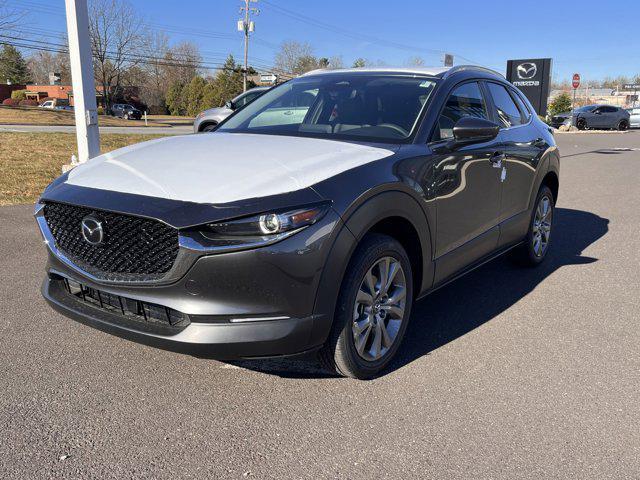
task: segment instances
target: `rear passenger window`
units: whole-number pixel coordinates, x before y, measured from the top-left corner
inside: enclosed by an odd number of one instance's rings
[[[522,116],[512,97],[504,86],[494,83],[487,83],[489,90],[494,102],[497,112],[498,119],[501,125],[506,128],[521,125],[523,122]]]
[[[450,96],[438,120],[438,127],[434,135],[434,141],[453,138],[453,128],[460,119],[466,117],[472,117],[488,119],[486,105],[481,91],[477,82],[470,82],[457,87]]]

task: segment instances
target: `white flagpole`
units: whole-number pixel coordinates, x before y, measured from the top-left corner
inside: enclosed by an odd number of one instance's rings
[[[96,93],[93,72],[91,44],[90,43],[88,9],[86,0],[65,0],[71,70],[78,152],[78,161],[82,163],[100,154],[100,145],[96,99]]]

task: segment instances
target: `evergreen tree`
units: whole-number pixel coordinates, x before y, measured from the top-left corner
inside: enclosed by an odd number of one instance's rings
[[[27,63],[21,53],[12,45],[4,44],[0,53],[0,83],[6,83],[7,81],[13,84],[28,84],[31,80]]]
[[[549,107],[549,115],[553,116],[562,113],[570,111],[572,108],[572,100],[571,96],[567,93],[563,92],[550,102]]]
[[[186,103],[184,98],[184,94],[186,89],[184,84],[179,81],[177,81],[171,84],[166,94],[166,104],[169,111],[171,115],[186,115]]]

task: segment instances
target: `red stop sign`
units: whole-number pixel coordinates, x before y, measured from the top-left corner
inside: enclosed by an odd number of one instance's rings
[[[576,72],[573,76],[572,83],[573,88],[576,89],[580,86],[580,75],[577,73]]]

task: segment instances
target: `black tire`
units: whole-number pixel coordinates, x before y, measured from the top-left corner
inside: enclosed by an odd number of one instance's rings
[[[518,264],[525,267],[534,267],[539,265],[544,261],[548,254],[553,236],[553,223],[555,211],[555,200],[552,192],[548,186],[542,185],[538,193],[531,216],[530,222],[525,241],[511,252],[511,258]],[[534,243],[536,218],[536,214],[538,207],[541,203],[542,199],[546,197],[550,202],[550,214],[548,218],[550,229],[546,246],[543,250],[541,255],[536,253]]]
[[[588,128],[586,120],[582,118],[579,118],[576,123],[578,130],[585,130]]]
[[[619,122],[617,129],[620,131],[625,131],[629,129],[629,125],[627,121],[625,120],[623,120]]]
[[[320,353],[320,358],[327,369],[340,375],[360,379],[369,379],[375,377],[389,364],[400,346],[410,318],[413,298],[413,279],[410,261],[402,245],[396,240],[386,235],[378,234],[368,234],[361,242],[350,261],[341,286],[332,328],[330,335]],[[356,350],[353,330],[354,312],[356,297],[366,274],[379,260],[389,256],[401,264],[406,286],[405,307],[401,322],[393,342],[384,355],[377,360],[368,361],[361,357]]]
[[[206,133],[214,131],[217,127],[217,124],[215,123],[211,124],[211,123],[206,125],[199,131],[202,133]]]

